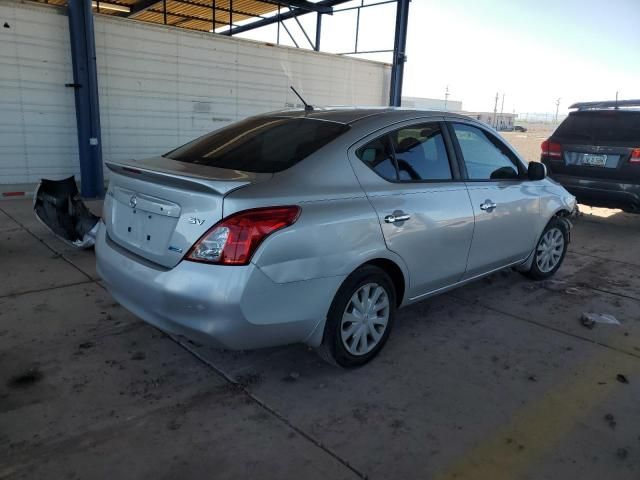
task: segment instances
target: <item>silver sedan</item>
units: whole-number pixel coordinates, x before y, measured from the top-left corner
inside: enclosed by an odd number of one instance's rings
[[[385,109],[324,109],[309,111],[283,111],[249,118],[197,139],[161,157],[146,160],[108,163],[110,181],[96,243],[97,269],[114,298],[140,318],[172,334],[232,349],[249,349],[302,342],[316,348],[326,360],[347,368],[362,365],[379,353],[390,335],[397,309],[511,266],[537,281],[553,275],[561,265],[570,239],[569,216],[575,208],[575,198],[546,176],[545,166],[535,161],[527,165],[495,131],[467,117],[450,113]]]

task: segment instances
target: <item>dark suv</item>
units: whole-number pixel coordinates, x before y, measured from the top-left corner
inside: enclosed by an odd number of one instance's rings
[[[569,108],[577,108],[558,127],[548,140],[542,143],[541,161],[545,164],[551,177],[560,183],[583,203],[590,205],[619,208],[629,212],[640,213],[640,108],[640,100],[627,100],[621,101],[576,103]]]

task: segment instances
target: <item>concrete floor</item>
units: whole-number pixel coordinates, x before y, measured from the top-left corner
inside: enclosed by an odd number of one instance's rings
[[[356,371],[335,370],[302,345],[251,352],[225,352],[176,342],[117,306],[95,276],[93,252],[77,252],[56,240],[34,218],[28,201],[0,202],[0,478],[278,478],[564,479],[639,479],[640,468],[640,217],[609,210],[591,209],[577,220],[567,261],[553,280],[534,284],[514,272],[505,272],[401,311],[387,347],[374,362]],[[615,314],[623,325],[600,325],[590,331],[580,324],[580,315],[587,311]]]

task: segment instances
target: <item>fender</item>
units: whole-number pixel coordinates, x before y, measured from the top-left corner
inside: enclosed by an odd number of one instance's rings
[[[565,224],[568,233],[567,244],[570,244],[571,240],[571,232],[573,225],[567,216],[571,215],[575,215],[575,210],[571,213],[562,215],[562,213],[567,211],[561,209],[551,218],[556,218],[564,224]],[[519,265],[515,266],[514,268],[519,271],[528,271],[531,267],[535,258],[535,251],[538,242],[536,242],[536,246],[534,248],[530,253],[525,261]]]

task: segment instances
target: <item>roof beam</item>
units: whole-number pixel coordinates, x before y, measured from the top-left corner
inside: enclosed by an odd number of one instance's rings
[[[231,31],[223,32],[221,33],[228,35],[234,35],[252,30],[258,28],[269,25],[305,14],[310,12],[300,9],[295,9],[287,12],[257,21],[231,29]],[[345,3],[350,0],[323,0],[314,4],[315,6],[332,7],[341,3]],[[281,3],[288,3],[285,1]]]
[[[333,10],[331,5],[324,5],[325,2],[312,3],[306,0],[258,0],[262,2],[292,8],[298,8],[310,12],[317,12],[327,14],[332,14]],[[150,9],[157,4],[161,3],[163,0],[140,0],[132,5],[129,13],[124,16],[131,17]],[[217,7],[215,9],[228,12],[229,8]],[[243,15],[254,16],[243,12],[236,12]],[[195,5],[207,8],[207,5],[195,4]],[[235,9],[233,13],[236,13]]]
[[[161,6],[162,0],[143,0],[143,1],[133,5],[131,8],[131,12],[125,16],[130,17],[145,11],[154,11],[154,13],[159,13],[153,9],[156,5]],[[177,3],[196,7],[210,11],[212,10],[211,4],[208,5],[188,0],[171,0]],[[234,9],[232,13],[245,17],[266,18],[261,15],[251,13],[240,10]],[[230,13],[230,9],[216,5],[215,10],[218,12]],[[168,10],[166,14],[171,15],[178,16],[180,15]],[[223,24],[226,22],[216,22]]]
[[[130,13],[125,16],[131,17],[149,9],[155,5],[161,2],[163,0],[141,0],[141,1],[134,3],[131,7]]]
[[[210,18],[191,15],[181,13],[177,13],[167,12],[167,18],[178,18],[178,21],[175,23],[171,23],[167,22],[167,26],[176,26],[176,23],[183,23],[183,21],[194,21],[207,22],[212,25],[213,20]],[[229,25],[227,21],[227,23],[216,20],[217,28],[221,28]],[[148,9],[149,12],[162,15],[164,12],[158,9]]]
[[[333,14],[333,10],[332,6],[322,4],[325,2],[312,3],[306,0],[259,0],[265,3],[269,3],[286,7],[291,8],[297,8],[311,12],[317,12],[327,14]]]

